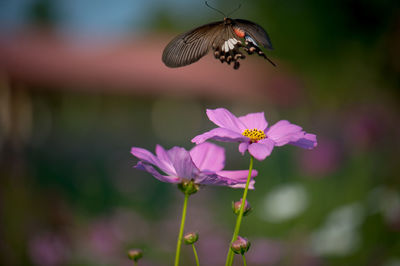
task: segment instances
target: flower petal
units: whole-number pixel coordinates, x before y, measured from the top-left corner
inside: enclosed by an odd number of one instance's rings
[[[265,118],[264,112],[261,112],[257,113],[251,113],[244,116],[239,117],[239,120],[243,122],[247,129],[253,129],[255,128],[259,130],[265,131],[266,127],[267,129],[268,124]]]
[[[216,128],[197,136],[192,139],[192,142],[199,144],[209,139],[226,142],[245,142],[250,140],[246,137],[241,134],[231,130],[223,128]]]
[[[197,182],[195,183],[206,185],[216,185],[223,186],[236,187],[240,187],[244,188],[247,180],[241,181],[237,181],[237,180],[222,176],[212,172],[208,173],[202,173],[199,175],[199,179],[195,181]],[[254,184],[253,180],[249,182]],[[251,188],[250,186],[249,184],[249,188]]]
[[[225,164],[225,149],[221,147],[208,142],[197,145],[190,150],[190,155],[194,163],[201,171],[205,170],[212,171],[218,171],[223,169]]]
[[[218,109],[210,110],[212,109],[207,109],[206,113],[210,120],[220,127],[223,128],[229,129],[236,132],[241,133],[246,129],[245,125],[235,116],[225,108],[216,108]]]
[[[169,150],[168,149],[168,154],[169,158],[170,158],[178,177],[191,180],[192,179],[196,179],[199,173],[198,169],[194,164],[188,151],[183,148],[175,146]]]
[[[249,145],[249,142],[243,142],[239,144],[239,151],[243,156],[244,154],[247,150]]]
[[[267,137],[273,140],[274,141],[276,146],[282,146],[287,144],[290,142],[294,142],[301,138],[304,135],[301,127],[297,125],[293,124],[292,125],[289,121],[283,120],[281,120],[269,128],[266,133]]]
[[[180,179],[178,177],[174,176],[164,176],[159,173],[155,168],[148,164],[144,163],[141,161],[139,161],[136,166],[133,166],[136,168],[147,172],[151,174],[157,179],[163,182],[172,183],[179,183],[180,181]]]
[[[245,188],[245,185],[247,184],[239,183],[237,184],[229,186],[232,188]],[[254,188],[255,181],[253,178],[251,181],[250,179],[249,188],[250,189],[254,189],[255,187]]]
[[[216,173],[221,176],[231,179],[238,182],[245,183],[246,183],[248,175],[249,170],[224,170],[220,171],[217,171]],[[256,177],[258,175],[258,171],[254,169],[253,168],[251,175],[252,178]]]
[[[147,163],[152,164],[158,166],[159,160],[149,151],[145,149],[137,147],[132,147],[131,150],[131,154],[138,158],[138,159]]]
[[[236,188],[245,188],[245,187],[247,180],[248,174],[248,170],[238,170],[234,171],[222,171],[216,172],[220,175],[230,179],[238,181],[238,183],[234,185],[233,185],[229,187]],[[255,180],[254,177],[258,176],[258,171],[254,169],[253,168],[251,176],[252,178],[250,181],[249,185],[249,189],[254,189]]]
[[[156,154],[159,161],[158,167],[163,171],[168,174],[173,176],[177,176],[177,175],[176,171],[168,154],[166,150],[160,145],[156,145]]]
[[[294,142],[293,142],[288,143],[305,149],[312,149],[316,147],[317,145],[317,139],[315,134],[305,133],[303,137],[298,140]]]
[[[206,173],[207,172],[201,172],[196,180],[197,185],[198,184],[209,185],[221,185],[219,186],[229,185],[233,182],[229,180],[218,175],[214,172],[210,172]]]
[[[265,139],[261,141],[260,141],[257,143],[251,143],[248,148],[249,152],[252,156],[258,160],[263,160],[268,156],[270,155],[274,147],[275,146],[273,141],[269,139]]]

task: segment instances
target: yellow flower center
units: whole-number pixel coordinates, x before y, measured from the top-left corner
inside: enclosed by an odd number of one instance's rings
[[[253,128],[255,129],[248,130],[250,129],[243,130],[245,131],[241,134],[244,136],[248,137],[252,143],[257,142],[261,140],[266,138],[264,131]]]

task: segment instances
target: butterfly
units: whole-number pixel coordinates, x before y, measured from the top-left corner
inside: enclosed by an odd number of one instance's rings
[[[212,49],[214,57],[223,63],[225,62],[229,65],[233,62],[233,68],[237,70],[240,66],[239,59],[245,59],[245,56],[240,49],[242,49],[250,55],[255,53],[269,61],[273,66],[277,66],[264,53],[260,48],[260,44],[265,48],[272,50],[272,45],[269,37],[266,31],[259,25],[250,21],[242,19],[234,19],[225,17],[223,21],[214,22],[201,26],[179,35],[169,42],[163,51],[162,60],[166,66],[173,68],[185,66],[194,63],[207,54]]]

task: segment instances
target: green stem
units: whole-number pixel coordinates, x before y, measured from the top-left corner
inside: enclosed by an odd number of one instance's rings
[[[244,192],[242,198],[239,215],[238,215],[234,232],[232,239],[230,243],[229,250],[227,255],[226,262],[225,266],[231,266],[233,262],[233,259],[234,255],[232,250],[231,249],[231,245],[237,238],[238,237],[242,219],[243,218],[244,208],[246,200],[249,185],[251,178],[251,174],[253,166],[253,158],[251,155],[250,160],[249,171],[247,180]]]
[[[233,263],[234,257],[234,253],[232,252],[228,254],[229,258],[228,256],[228,265],[232,265]]]
[[[192,244],[194,254],[196,262],[196,265],[199,266],[199,261],[195,246],[196,245]]]
[[[244,253],[242,256],[243,260],[243,265],[246,266],[247,266],[247,262],[246,261]]]
[[[180,229],[177,243],[175,261],[175,266],[179,266],[180,251],[182,240],[186,215],[187,206],[189,194],[185,193],[184,203],[182,213],[182,215]]]
[[[134,266],[137,266],[137,261],[134,261]]]

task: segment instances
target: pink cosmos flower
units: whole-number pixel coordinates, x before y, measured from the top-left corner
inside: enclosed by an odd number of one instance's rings
[[[189,151],[179,147],[174,147],[169,150],[165,150],[162,146],[156,145],[156,155],[144,149],[135,147],[131,148],[131,153],[140,160],[135,167],[136,168],[148,172],[162,182],[177,183],[193,180],[195,184],[214,185],[228,186],[235,188],[244,188],[247,180],[248,170],[242,170],[230,171],[222,170],[225,165],[225,149],[214,144],[207,142],[196,146]],[[252,177],[257,176],[257,170],[252,170]],[[250,188],[254,189],[254,178],[250,183]],[[155,167],[156,167],[167,175],[161,174]]]
[[[270,155],[274,147],[289,144],[295,145],[307,149],[311,149],[317,146],[316,135],[307,133],[299,126],[292,124],[285,120],[281,120],[269,128],[264,116],[264,112],[252,113],[239,117],[235,116],[225,108],[219,108],[212,110],[207,108],[207,115],[211,121],[215,123],[219,127],[197,136],[191,140],[198,145],[209,139],[228,142],[239,142],[239,150],[243,155],[247,149],[254,158],[259,160],[263,160]]]

